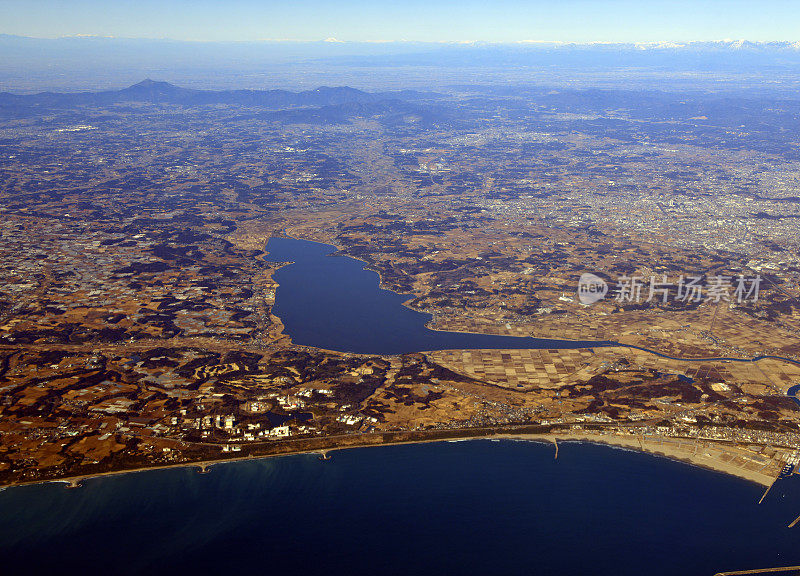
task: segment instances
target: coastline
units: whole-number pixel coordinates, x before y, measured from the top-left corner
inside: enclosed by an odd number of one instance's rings
[[[325,454],[337,450],[361,447],[477,439],[502,439],[557,443],[557,441],[593,443],[647,453],[745,479],[763,486],[771,486],[782,464],[778,459],[732,445],[724,441],[700,440],[689,438],[626,435],[608,431],[564,430],[554,431],[550,426],[514,425],[507,428],[472,428],[394,432],[310,438],[295,438],[275,444],[240,444],[242,451],[238,455],[194,454],[195,458],[149,466],[130,462],[131,468],[108,469],[105,465],[95,472],[48,478],[44,477],[0,485],[0,490],[17,486],[55,482],[77,487],[83,479],[179,467],[195,467],[203,471],[214,464],[297,454]],[[753,363],[768,358],[795,363],[792,359],[774,356],[759,356],[751,359],[717,358],[674,358],[650,349],[616,342],[596,341],[586,347],[631,349],[673,360],[690,362],[724,360]],[[318,350],[350,356],[366,356],[362,353],[328,350],[292,342],[290,335],[283,333],[295,348]],[[270,260],[267,241],[258,257],[275,265],[278,270],[295,262]],[[383,281],[379,272],[369,267],[369,263],[360,258],[348,255],[352,259],[362,264],[362,268],[378,275],[378,289],[392,291],[381,286]],[[303,241],[331,247],[331,254],[342,248],[329,242],[303,239]],[[403,294],[410,297],[402,305],[419,313],[408,305],[414,294]],[[284,228],[283,237],[299,240],[288,231]],[[427,326],[428,331],[439,332],[450,332]],[[467,334],[485,335],[478,332],[458,331]],[[567,339],[572,342],[582,341]]]
[[[74,486],[89,478],[177,467],[196,467],[202,470],[218,463],[296,454],[322,454],[348,448],[454,440],[483,439],[506,439],[545,442],[570,441],[602,444],[656,455],[738,477],[768,487],[783,464],[774,454],[767,456],[721,441],[621,434],[601,429],[591,432],[584,430],[561,430],[561,424],[556,427],[529,425],[515,425],[502,428],[495,427],[393,432],[289,439],[276,443],[238,444],[240,452],[233,454],[214,452],[220,445],[208,444],[191,455],[180,460],[146,465],[143,458],[126,462],[129,468],[120,468],[121,462],[108,461],[98,466],[76,470],[74,475],[48,478],[39,470],[40,477],[1,485],[0,488],[52,482],[61,482]],[[303,240],[331,247],[335,252],[337,245],[309,240]],[[661,355],[649,349],[637,348],[643,352]],[[363,268],[368,269],[365,261],[348,256],[363,263]],[[292,263],[271,261],[284,266]],[[284,233],[288,238],[292,238],[284,228]],[[265,260],[269,254],[265,247]],[[292,344],[304,348],[314,347]],[[382,281],[378,272],[379,287]],[[632,346],[618,345],[627,348]]]
[[[685,448],[692,443],[689,439],[683,440],[664,437],[639,437],[615,435],[595,435],[582,433],[566,432],[547,435],[549,441],[553,440],[566,442],[593,443],[666,458],[670,460],[698,467],[707,470],[740,478],[757,484],[764,487],[770,486],[775,481],[775,475],[752,470],[731,464],[713,456],[706,456],[708,448],[704,447],[696,453]],[[537,440],[536,436],[518,435],[507,435],[508,439],[531,440]],[[712,450],[722,450],[726,448],[717,443],[708,443],[712,445]]]
[[[595,434],[573,431],[534,433],[508,431],[473,435],[459,435],[411,439],[385,442],[366,441],[325,447],[295,450],[266,454],[258,454],[139,467],[48,479],[41,479],[0,485],[0,492],[16,487],[53,483],[66,484],[68,488],[80,487],[82,481],[97,478],[152,471],[181,468],[198,468],[198,473],[204,473],[213,465],[308,454],[315,454],[326,460],[330,453],[342,450],[381,446],[406,445],[439,442],[455,442],[477,440],[499,440],[550,443],[555,445],[554,458],[558,455],[558,442],[571,443],[587,443],[663,457],[670,460],[739,478],[768,488],[775,480],[777,474],[738,466],[712,453],[726,454],[733,448],[720,442],[703,441],[701,445],[691,439],[683,439],[667,437],[649,437],[609,434]],[[773,459],[762,468],[768,468]]]

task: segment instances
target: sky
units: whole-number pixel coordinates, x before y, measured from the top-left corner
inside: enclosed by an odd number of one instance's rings
[[[582,42],[640,42],[745,39],[753,41],[800,40],[800,0],[361,0],[0,0],[0,34],[46,37],[90,35],[136,38],[163,38],[198,41],[250,41],[273,40],[310,41],[332,39],[363,42],[410,41],[435,42],[485,41],[490,42],[545,41]]]

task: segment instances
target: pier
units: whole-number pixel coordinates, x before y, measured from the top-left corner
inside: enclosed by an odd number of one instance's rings
[[[783,474],[782,470],[775,478],[773,481],[766,489],[758,503],[760,505],[764,500],[769,492],[776,482],[780,479]]]

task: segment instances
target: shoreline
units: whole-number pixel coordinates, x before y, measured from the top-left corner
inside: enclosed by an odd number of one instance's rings
[[[445,442],[456,442],[482,440],[538,442],[555,445],[554,460],[558,456],[557,442],[592,444],[660,457],[677,462],[745,480],[767,488],[776,480],[775,476],[764,472],[743,468],[709,455],[709,450],[723,451],[732,447],[720,442],[704,441],[702,454],[690,453],[684,448],[694,440],[666,437],[644,437],[610,434],[594,434],[572,431],[540,433],[530,433],[509,431],[471,436],[463,435],[449,437],[425,438],[384,442],[367,442],[323,448],[316,448],[259,455],[251,455],[141,467],[48,479],[35,480],[1,485],[0,492],[19,487],[55,483],[67,484],[67,488],[79,488],[83,480],[160,470],[187,468],[197,468],[199,473],[204,473],[214,465],[310,454],[316,454],[326,460],[331,452],[351,449]],[[775,460],[771,460],[764,467],[768,467]]]
[[[513,338],[528,339],[549,342],[569,342],[587,344],[583,346],[570,348],[553,348],[562,350],[583,348],[587,349],[600,348],[618,348],[643,352],[662,358],[682,362],[731,362],[754,363],[767,359],[778,360],[800,366],[800,360],[786,357],[763,353],[750,357],[741,358],[722,356],[711,356],[691,358],[674,357],[650,348],[616,341],[606,340],[588,341],[575,338],[544,338],[531,335],[526,336],[508,336]],[[396,292],[391,288],[385,287],[384,280],[379,270],[371,267],[369,262],[359,257],[347,254],[337,254],[341,256],[363,263],[362,269],[375,273],[378,277],[378,289],[388,291],[403,296],[408,296],[408,299],[402,302],[402,306],[417,313],[431,316],[430,320],[425,323],[425,328],[433,332],[461,334],[469,334],[483,336],[494,336],[496,335],[468,330],[446,330],[429,325],[435,318],[435,312],[425,312],[412,307],[408,303],[419,297],[412,293],[402,293]],[[290,235],[287,228],[283,228],[283,237],[293,240],[318,244],[333,247],[332,252],[325,255],[327,257],[337,252],[341,252],[344,248],[329,241],[311,240]],[[269,253],[266,248],[269,238],[262,251],[260,256],[264,261],[276,264],[282,264],[276,271],[296,263],[292,261],[286,262],[280,262],[268,260]],[[308,345],[299,345],[292,342],[293,345],[335,352],[364,356],[369,354],[343,351],[329,350]],[[416,351],[424,354],[440,351],[447,351],[447,349],[435,350],[422,350]],[[401,354],[385,354],[381,356],[397,356]],[[505,350],[512,350],[516,348],[495,348]],[[542,347],[533,349],[546,349]]]
[[[361,258],[347,254],[335,254],[345,249],[336,244],[292,236],[284,228],[283,237],[303,242],[309,242],[334,248],[325,257],[333,256],[348,258],[363,264],[362,269],[376,274],[378,278],[378,289],[402,296],[409,297],[399,304],[407,309],[419,314],[430,316],[429,320],[425,322],[424,327],[431,332],[474,335],[479,336],[501,336],[523,340],[536,340],[545,343],[559,343],[568,342],[582,345],[568,348],[561,348],[557,346],[541,346],[537,348],[524,347],[518,348],[490,348],[500,350],[531,349],[546,349],[550,348],[562,350],[602,348],[611,347],[625,347],[626,345],[611,341],[587,341],[574,338],[543,338],[535,336],[518,336],[491,334],[467,330],[447,330],[429,326],[435,318],[435,313],[418,310],[408,304],[413,300],[419,297],[415,294],[395,292],[392,288],[385,286],[383,278],[378,270],[371,267],[369,262]],[[303,344],[298,344],[291,340],[291,335],[283,334],[289,337],[292,345],[305,348],[321,350],[341,354],[350,354],[360,356],[370,356],[375,354],[338,350],[334,350]],[[277,271],[297,263],[293,261],[278,261],[269,259],[270,252],[266,249],[269,239],[263,249],[260,257],[266,262],[273,264],[281,264],[274,270]],[[451,349],[438,349],[434,350],[418,350],[411,352],[402,352],[390,354],[377,354],[381,356],[394,357],[412,353],[420,353],[425,354],[438,351],[446,351]]]
[[[776,466],[780,469],[782,465],[777,459],[719,441],[674,437],[638,436],[604,432],[591,433],[584,430],[567,430],[556,432],[546,426],[520,425],[515,428],[485,428],[392,432],[370,435],[354,435],[339,441],[336,436],[292,439],[297,441],[277,444],[240,444],[245,453],[238,456],[228,455],[218,458],[213,454],[195,454],[196,457],[212,457],[205,460],[186,460],[149,466],[145,465],[51,478],[43,478],[0,484],[0,490],[18,486],[56,482],[77,486],[83,480],[98,477],[179,467],[195,467],[203,471],[214,464],[298,454],[326,454],[332,451],[350,448],[444,441],[479,439],[505,439],[555,443],[559,440],[592,443],[642,452],[738,477],[765,486],[771,486],[777,473],[772,473]],[[679,362],[730,361],[754,363],[767,358],[798,364],[795,360],[778,356],[762,355],[747,359],[719,357],[697,358],[678,358],[669,356],[648,348],[611,341],[585,341],[569,339],[559,340],[520,335],[520,339],[534,339],[547,342],[580,342],[586,348],[631,349]],[[290,347],[357,356],[370,356],[362,353],[330,350],[294,343],[288,334],[282,335],[289,338]],[[295,262],[271,260],[272,256],[267,249],[269,239],[258,256],[265,261],[277,265],[277,271]],[[328,256],[343,249],[332,243],[295,238],[284,227],[283,236],[290,239],[313,243],[332,248]],[[362,264],[362,268],[378,275],[378,288],[384,290],[380,273],[360,258],[348,255],[352,259]],[[401,304],[412,310],[408,304],[415,295],[407,294],[410,298]],[[426,328],[434,332],[451,332],[437,328],[432,328],[426,324]],[[458,331],[453,333],[484,335],[478,332]],[[434,351],[426,350],[419,353],[428,354]],[[401,354],[382,354],[387,357]]]

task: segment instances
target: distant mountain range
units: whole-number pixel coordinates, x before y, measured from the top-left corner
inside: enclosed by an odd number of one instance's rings
[[[336,106],[373,105],[386,102],[411,101],[434,97],[435,94],[408,90],[391,92],[371,93],[348,87],[322,87],[312,90],[297,92],[282,90],[223,90],[219,91],[182,88],[166,82],[147,79],[124,89],[93,92],[61,93],[48,92],[26,95],[17,95],[6,92],[0,93],[0,113],[32,111],[39,112],[50,109],[64,109],[80,106],[104,106],[129,102],[158,103],[190,106],[219,104],[261,107],[272,110],[315,108]]]
[[[774,41],[764,42],[741,40],[700,41],[690,42],[672,42],[668,41],[654,42],[621,43],[609,42],[591,42],[581,43],[559,42],[519,42],[507,44],[509,46],[519,45],[552,49],[598,49],[624,51],[629,50],[659,50],[690,51],[740,51],[744,50],[759,51],[800,51],[800,41]],[[492,44],[475,43],[476,45],[491,46]],[[499,47],[503,44],[494,44]]]
[[[800,41],[752,41],[744,39],[726,39],[714,41],[692,41],[686,42],[668,41],[634,42],[576,42],[537,40],[528,40],[505,42],[470,41],[448,42],[388,41],[379,43],[323,40],[306,42],[267,40],[259,42],[189,42],[177,40],[159,39],[121,38],[99,36],[67,36],[56,38],[38,38],[4,34],[0,34],[0,46],[48,45],[105,45],[118,44],[156,45],[213,46],[267,47],[300,48],[325,48],[329,52],[345,52],[347,47],[362,48],[371,53],[385,53],[414,51],[447,47],[521,47],[551,49],[557,48],[574,49],[647,50],[737,50],[782,51],[791,50],[800,51]]]
[[[692,42],[684,43],[662,42],[642,43],[638,43],[631,45],[637,49],[665,49],[688,50],[755,50],[800,51],[800,41],[780,41],[758,42],[743,40],[724,40],[720,41]]]
[[[736,76],[735,87],[742,86],[742,78],[749,77],[757,87],[766,85],[762,80],[767,76],[773,89],[780,83],[787,91],[795,89],[795,76],[800,75],[800,41],[761,42],[742,40],[702,41],[698,42],[582,43],[532,41],[507,43],[469,42],[281,42],[187,42],[171,40],[82,37],[47,39],[0,35],[0,89],[18,93],[51,90],[70,92],[85,86],[101,88],[127,84],[144,77],[172,79],[189,86],[226,88],[257,87],[264,84],[302,90],[318,84],[348,85],[377,90],[404,87],[431,87],[480,82],[494,77],[483,73],[489,69],[518,82],[533,71],[540,83],[549,75],[569,78],[574,71],[615,76],[619,71],[646,80],[654,72],[661,78],[671,77],[682,82],[704,82]],[[152,101],[209,103],[221,101],[270,106],[330,105],[325,94],[266,92],[240,90],[214,94],[171,90],[160,87],[139,88],[132,94],[99,93],[91,97],[97,102],[138,97],[135,92],[142,92]],[[355,96],[342,94],[349,103]]]

